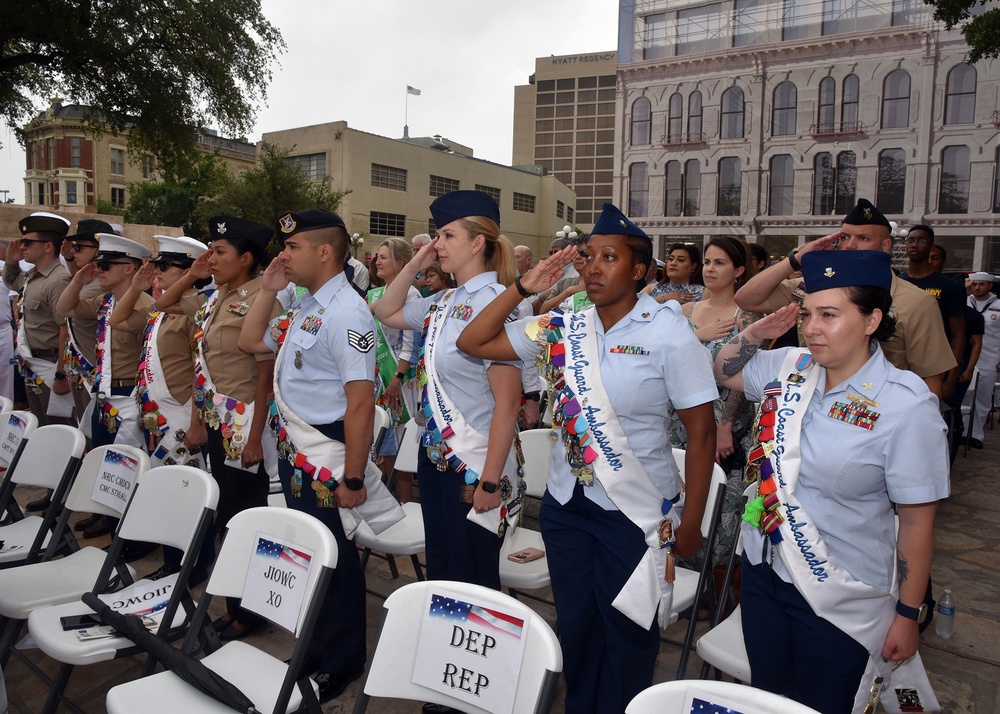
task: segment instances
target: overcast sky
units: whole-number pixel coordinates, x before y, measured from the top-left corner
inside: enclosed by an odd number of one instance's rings
[[[402,136],[406,85],[419,89],[423,94],[409,97],[410,136],[440,134],[472,148],[477,157],[505,164],[511,162],[513,86],[527,83],[536,57],[616,50],[618,3],[614,0],[507,0],[498,4],[463,0],[369,0],[358,3],[332,3],[328,0],[263,0],[264,15],[281,30],[288,48],[276,65],[266,104],[258,110],[254,141],[264,132],[341,120],[357,129],[392,137]],[[0,125],[0,189],[7,189],[19,204],[23,201],[24,153],[7,126]]]

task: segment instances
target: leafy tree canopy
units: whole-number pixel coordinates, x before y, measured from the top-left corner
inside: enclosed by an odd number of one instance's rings
[[[273,61],[285,46],[279,31],[262,15],[260,0],[114,0],[22,0],[5,3],[0,31],[0,116],[16,131],[31,117],[39,98],[60,94],[71,98],[73,103],[93,108],[92,126],[120,133],[128,129],[131,144],[157,156],[163,164],[192,149],[197,128],[214,124],[230,136],[249,133],[257,104],[265,98]]]
[[[948,30],[961,25],[963,35],[970,48],[969,63],[973,64],[982,59],[992,59],[1000,56],[1000,8],[995,8],[980,12],[976,9],[986,4],[984,0],[924,0],[926,4],[934,6],[934,19],[944,22]]]

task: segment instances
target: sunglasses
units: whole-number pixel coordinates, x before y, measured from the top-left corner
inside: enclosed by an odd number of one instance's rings
[[[32,244],[30,243],[41,244],[50,243],[50,241],[45,240],[33,239],[21,238],[21,242],[25,244]]]
[[[98,269],[102,271],[106,271],[110,270],[110,266],[115,265],[127,265],[130,263],[127,261],[109,261],[105,260],[103,261],[99,261],[95,263]]]
[[[174,262],[164,262],[156,262],[155,264],[157,269],[161,272],[166,272],[169,268],[173,267],[178,268],[185,270],[190,266],[184,263]]]
[[[79,252],[86,249],[96,249],[100,246],[97,245],[74,242],[74,243],[69,244],[74,252]]]

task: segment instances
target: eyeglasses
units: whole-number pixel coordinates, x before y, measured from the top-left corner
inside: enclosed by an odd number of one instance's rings
[[[75,242],[70,244],[73,251],[78,252],[87,249],[96,249],[100,246],[96,245]]]
[[[185,269],[189,266],[182,263],[172,262],[156,262],[155,264],[157,269],[161,272],[166,272],[169,268],[174,267],[182,269]]]
[[[98,269],[102,271],[106,271],[110,270],[110,266],[115,265],[126,265],[130,263],[127,261],[108,261],[99,261],[95,263]]]
[[[38,244],[43,244],[51,242],[46,240],[33,239],[21,238],[21,242],[25,244],[29,244],[33,243]]]
[[[914,245],[912,244],[921,245],[925,245],[929,242],[927,238],[923,237],[919,238],[907,237],[905,241],[906,245]]]

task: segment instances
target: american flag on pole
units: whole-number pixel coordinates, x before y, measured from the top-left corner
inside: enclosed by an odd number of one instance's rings
[[[433,593],[429,615],[458,623],[467,623],[489,631],[503,633],[521,639],[524,621],[507,613],[501,612]]]
[[[307,571],[311,560],[311,555],[259,536],[256,555],[271,559],[278,560],[287,567],[295,567]]]
[[[421,96],[421,90],[413,87],[407,84],[406,89],[406,93],[412,95],[417,96]]]

